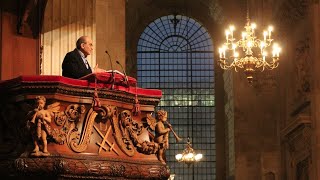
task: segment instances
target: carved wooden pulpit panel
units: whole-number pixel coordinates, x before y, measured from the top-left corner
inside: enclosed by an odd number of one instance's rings
[[[46,177],[64,179],[74,178],[91,179],[168,179],[170,174],[165,162],[159,160],[159,152],[163,152],[161,142],[154,141],[154,133],[147,118],[151,116],[162,95],[160,90],[143,89],[135,86],[116,83],[111,88],[111,84],[97,81],[71,79],[59,76],[22,76],[17,78],[0,83],[1,97],[1,149],[0,172],[6,177],[28,178],[41,177]]]

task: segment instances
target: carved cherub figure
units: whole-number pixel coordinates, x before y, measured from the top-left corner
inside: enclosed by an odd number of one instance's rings
[[[148,119],[147,117],[147,121],[149,121],[151,130],[152,129],[154,125],[155,134],[154,141],[155,142],[159,144],[159,149],[157,153],[157,157],[160,162],[164,164],[165,164],[165,150],[168,149],[169,145],[169,132],[171,131],[170,126],[170,124],[164,124],[167,120],[167,112],[163,110],[158,110],[156,114],[156,118],[157,122],[156,123],[152,122],[152,120],[149,115]]]
[[[47,109],[45,109],[46,102],[46,98],[43,96],[37,96],[36,99],[36,107],[33,111],[29,112],[32,113],[31,119],[29,120],[28,125],[32,135],[34,146],[34,148],[31,154],[31,155],[36,156],[46,156],[50,155],[47,148],[47,137],[52,135],[52,130],[50,124],[53,116],[53,112],[59,109],[59,103],[56,103],[49,105]],[[42,142],[42,149],[41,147],[42,153],[40,150],[40,146]]]

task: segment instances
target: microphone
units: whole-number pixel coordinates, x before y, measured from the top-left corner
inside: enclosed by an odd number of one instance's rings
[[[114,85],[115,81],[114,71],[112,61],[110,55],[106,49],[105,53],[108,55],[111,67],[112,73],[112,84],[111,89],[114,89]]]
[[[119,64],[122,70],[124,75],[124,79],[126,83],[127,86],[129,86],[129,84],[127,76],[125,71],[123,67],[120,63],[119,61],[116,61],[117,64]]]

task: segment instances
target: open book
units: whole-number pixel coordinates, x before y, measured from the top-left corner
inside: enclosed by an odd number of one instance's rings
[[[125,76],[123,73],[117,70],[109,70],[105,72],[112,73],[112,71],[115,73],[119,74],[123,76]]]
[[[95,80],[98,80],[98,83],[114,83],[115,85],[136,86],[136,79],[132,77],[128,76],[126,77],[124,74],[117,70],[107,70],[109,71],[93,73],[87,75],[80,78],[82,80],[87,80],[90,82],[95,82]],[[114,72],[113,76],[112,73],[112,72]]]

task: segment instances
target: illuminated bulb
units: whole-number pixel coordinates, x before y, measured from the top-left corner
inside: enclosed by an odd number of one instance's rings
[[[192,154],[194,153],[188,153],[186,156],[187,159],[192,159],[194,155]]]
[[[246,32],[242,32],[242,39],[246,39],[245,38],[247,34]]]
[[[222,58],[222,48],[219,48],[219,57]]]
[[[202,159],[203,155],[202,154],[198,154],[195,156],[195,160],[198,161],[201,159]]]
[[[256,28],[256,24],[254,23],[252,23],[251,26],[252,29],[255,29]]]
[[[267,54],[267,52],[265,50],[262,54],[263,56],[263,61],[265,61]]]
[[[269,32],[265,31],[263,33],[264,41],[266,41],[266,36],[267,38],[268,33]]]
[[[183,155],[182,154],[178,154],[174,157],[179,161],[181,160]]]
[[[223,45],[221,49],[223,50],[221,51],[223,51],[227,50],[227,46],[225,45]]]
[[[282,48],[278,47],[275,49],[276,55],[276,57],[280,57],[279,56],[281,49]]]
[[[275,49],[273,49],[272,53],[272,57],[275,57],[276,53]]]
[[[231,24],[229,28],[231,32],[235,30],[235,27],[232,25]]]
[[[262,55],[265,56],[267,56],[267,52],[265,50]]]
[[[230,32],[229,30],[226,30],[225,33],[226,36],[229,36]]]
[[[278,48],[278,53],[282,52],[281,51],[281,48],[279,46]]]

